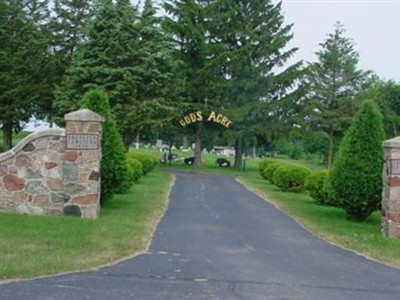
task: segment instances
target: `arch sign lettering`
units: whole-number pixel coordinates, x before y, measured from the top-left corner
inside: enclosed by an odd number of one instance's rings
[[[209,115],[207,117],[203,116],[202,112],[200,111],[195,111],[197,112],[192,112],[185,115],[185,116],[181,118],[179,122],[182,127],[184,127],[191,124],[205,120],[209,122],[214,122],[219,124],[227,128],[229,128],[232,124],[233,122],[227,117],[222,114],[218,114],[214,111],[211,111]]]

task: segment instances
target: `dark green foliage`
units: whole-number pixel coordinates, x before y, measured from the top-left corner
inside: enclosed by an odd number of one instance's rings
[[[86,92],[83,98],[81,105],[83,108],[87,108],[97,113],[105,118],[105,122],[103,126],[102,142],[101,143],[102,149],[101,172],[101,202],[104,203],[112,194],[125,192],[130,186],[129,178],[125,156],[125,152],[120,135],[119,134],[116,127],[114,118],[110,110],[107,92],[97,89]]]
[[[48,88],[46,75],[47,75],[48,42],[46,33],[42,25],[44,21],[42,11],[43,5],[46,5],[46,1],[20,1],[2,0],[0,4],[0,99],[0,127],[3,131],[3,146],[5,151],[9,150],[12,144],[12,132],[21,130],[21,122],[27,122],[32,115],[39,115],[44,100],[43,93]]]
[[[272,163],[277,162],[276,160],[272,159],[265,159],[261,160],[258,167],[259,173],[265,180],[267,178],[264,178],[264,170],[268,165]]]
[[[334,193],[330,178],[330,176],[331,172],[329,172],[326,177],[324,183],[322,193],[322,200],[321,204],[327,205],[329,206],[338,207],[338,203],[335,202]]]
[[[371,213],[379,208],[382,195],[382,177],[383,155],[382,143],[384,139],[384,133],[382,117],[373,101],[364,101],[340,145],[339,151],[334,163],[330,179],[333,190],[334,199],[337,204],[346,210],[347,215],[352,219],[359,221],[364,221]]]
[[[385,128],[386,136],[389,139],[398,136],[400,133],[400,83],[396,83],[395,81],[388,81],[386,82],[375,78],[371,88],[365,91],[361,96],[364,99],[370,99],[375,101],[378,105],[383,116],[384,128]]]
[[[173,44],[168,41],[168,37],[160,29],[160,18],[155,15],[156,11],[152,6],[152,1],[146,1],[142,17],[129,0],[98,0],[96,4],[91,22],[89,24],[86,38],[79,46],[73,57],[72,64],[66,74],[65,79],[58,89],[56,95],[56,102],[57,111],[61,114],[74,108],[83,94],[94,87],[100,86],[106,90],[109,96],[111,109],[116,117],[116,124],[122,136],[126,150],[140,131],[153,132],[170,123],[173,115],[174,107],[171,102],[176,99],[174,94],[178,86],[173,82],[177,76],[176,68],[177,62],[171,59]]]
[[[277,169],[286,164],[283,162],[273,162],[269,164],[268,164],[266,168],[264,169],[262,177],[267,180],[271,182],[272,183],[274,183],[274,174]]]
[[[143,167],[142,163],[138,160],[127,155],[126,156],[128,167],[128,172],[130,179],[132,182],[137,183],[142,176],[144,175],[143,172]]]
[[[273,175],[273,183],[277,186],[283,191],[299,192],[303,191],[306,177],[312,172],[307,168],[302,166],[291,164],[285,164],[276,169]]]
[[[150,154],[133,152],[129,152],[128,151],[127,156],[129,159],[132,158],[136,159],[142,163],[143,169],[143,174],[145,175],[149,173],[150,171],[154,169],[154,168],[158,163],[158,159],[151,155]]]
[[[324,184],[329,174],[329,170],[315,170],[317,171],[312,171],[307,177],[305,181],[304,188],[304,189],[308,191],[310,196],[318,203],[323,204],[325,203],[325,201]]]

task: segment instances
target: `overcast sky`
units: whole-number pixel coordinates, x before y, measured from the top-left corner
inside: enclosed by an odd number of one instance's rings
[[[327,38],[326,34],[334,32],[334,24],[339,20],[346,30],[345,36],[352,39],[355,44],[355,50],[360,54],[359,68],[372,70],[380,77],[387,80],[392,79],[400,83],[400,0],[282,0],[282,6],[286,24],[293,24],[294,37],[290,45],[299,48],[295,60],[303,59],[311,62],[316,61],[315,52],[322,48],[318,45]]]

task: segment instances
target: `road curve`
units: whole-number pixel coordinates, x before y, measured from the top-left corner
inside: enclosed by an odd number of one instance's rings
[[[171,192],[169,209],[159,225],[149,252],[132,259],[93,271],[5,284],[0,286],[0,299],[26,300],[41,299],[141,299],[146,300],[161,299],[165,300],[194,299],[246,299],[250,300],[265,299],[285,299],[310,300],[314,299],[335,300],[345,299],[358,300],[396,300],[400,299],[400,271],[367,259],[318,239],[302,228],[298,224],[256,195],[250,192],[232,178],[224,176],[184,173],[176,173],[176,182]]]

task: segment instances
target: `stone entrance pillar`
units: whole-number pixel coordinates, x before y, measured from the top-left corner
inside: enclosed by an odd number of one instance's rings
[[[105,118],[87,109],[82,109],[65,115],[66,125],[65,131],[66,139],[64,158],[63,173],[64,188],[66,193],[69,197],[68,201],[64,204],[64,215],[69,215],[78,216],[84,218],[95,218],[99,217],[100,207],[100,173],[101,149],[101,142],[102,124]]]
[[[382,225],[381,227],[383,236],[400,238],[400,137],[397,137],[383,142],[384,154],[383,183],[382,219]]]

